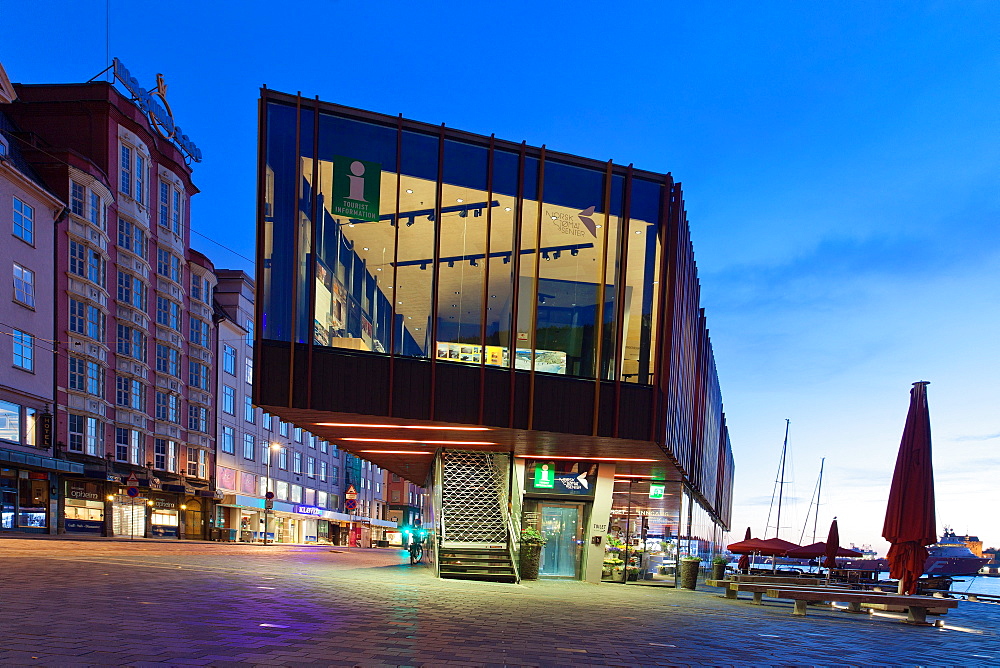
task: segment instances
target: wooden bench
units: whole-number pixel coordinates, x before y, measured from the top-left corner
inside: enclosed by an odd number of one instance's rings
[[[725,588],[725,598],[732,599],[738,599],[738,591],[749,592],[753,594],[752,604],[761,605],[763,596],[769,589],[777,587],[790,590],[818,590],[817,586],[801,585],[790,585],[782,583],[758,583],[736,582],[725,580],[706,580],[707,585]],[[852,591],[847,585],[834,585],[823,589]]]
[[[948,609],[957,607],[958,601],[922,596],[908,596],[886,593],[828,589],[819,590],[797,589],[781,587],[767,589],[766,593],[767,597],[793,600],[794,604],[793,614],[803,616],[807,614],[807,604],[811,602],[830,601],[848,604],[848,612],[862,613],[861,604],[893,606],[901,606],[907,609],[907,621],[912,624],[927,625],[926,616],[928,609]]]
[[[731,580],[736,582],[755,583],[785,584],[790,585],[821,585],[826,581],[825,578],[809,577],[764,576],[764,575],[738,575],[732,575]]]

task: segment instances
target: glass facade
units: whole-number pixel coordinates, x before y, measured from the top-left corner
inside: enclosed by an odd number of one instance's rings
[[[267,105],[263,215],[262,338],[358,351],[529,370],[541,373],[652,384],[663,235],[666,183],[651,176],[525,147],[498,146],[490,138],[415,131],[387,121],[367,120],[270,101]]]

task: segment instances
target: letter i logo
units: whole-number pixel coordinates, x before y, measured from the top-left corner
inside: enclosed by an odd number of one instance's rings
[[[363,202],[367,202],[364,195],[365,178],[364,180],[365,166],[361,161],[354,161],[350,166],[350,170],[351,174],[347,175],[349,182],[349,193],[347,199]]]

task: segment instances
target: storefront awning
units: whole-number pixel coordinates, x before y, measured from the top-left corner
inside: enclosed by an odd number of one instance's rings
[[[0,463],[8,464],[56,472],[61,472],[79,475],[84,473],[84,464],[34,454],[4,449],[0,448]]]

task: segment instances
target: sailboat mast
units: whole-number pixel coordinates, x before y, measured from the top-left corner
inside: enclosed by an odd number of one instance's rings
[[[816,535],[821,494],[822,487],[823,473],[825,461],[825,457],[821,459],[821,468],[819,476],[817,496],[816,497],[816,509],[814,517],[814,526],[812,542],[816,543]]]
[[[786,419],[786,429],[782,452],[781,462],[778,505],[775,537],[780,538],[781,515],[783,491],[783,487],[785,483],[785,468],[787,448],[790,419]]]

